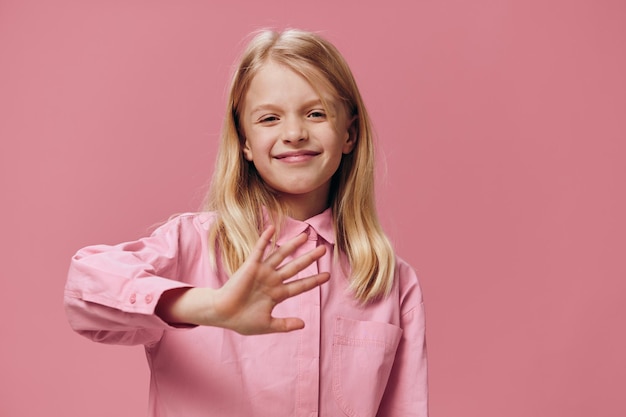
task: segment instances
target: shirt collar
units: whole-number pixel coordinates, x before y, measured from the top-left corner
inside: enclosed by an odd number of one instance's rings
[[[312,227],[318,235],[322,237],[325,241],[331,244],[335,244],[335,237],[332,214],[332,209],[328,208],[321,213],[303,221],[301,221],[288,217],[286,217],[282,226],[277,240],[277,244],[281,245],[301,233],[305,232],[310,227]],[[269,220],[264,208],[264,217],[266,222]]]

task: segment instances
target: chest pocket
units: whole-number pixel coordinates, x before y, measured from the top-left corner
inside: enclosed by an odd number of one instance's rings
[[[335,323],[332,350],[332,388],[335,400],[346,416],[355,417],[362,417],[375,416],[381,400],[392,368],[396,352],[402,333],[402,328],[386,323],[359,321],[338,317]]]

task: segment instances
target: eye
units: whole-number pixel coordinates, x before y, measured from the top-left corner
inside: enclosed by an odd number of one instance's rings
[[[279,120],[277,116],[273,115],[267,115],[258,119],[258,123],[266,124],[275,122]]]
[[[324,111],[320,110],[316,110],[312,111],[307,115],[309,118],[316,119],[324,119],[326,118],[326,114]]]

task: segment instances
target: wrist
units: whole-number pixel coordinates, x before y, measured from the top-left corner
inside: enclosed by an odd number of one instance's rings
[[[164,321],[169,324],[175,326],[196,325],[192,312],[191,300],[193,300],[193,293],[196,288],[190,287],[178,288],[165,291],[161,296],[155,308],[155,314]]]

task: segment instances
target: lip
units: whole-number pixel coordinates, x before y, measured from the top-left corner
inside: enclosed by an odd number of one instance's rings
[[[297,151],[290,151],[278,154],[274,156],[274,158],[285,162],[301,162],[309,160],[313,157],[318,155],[321,153],[316,151],[310,150],[299,150]]]

